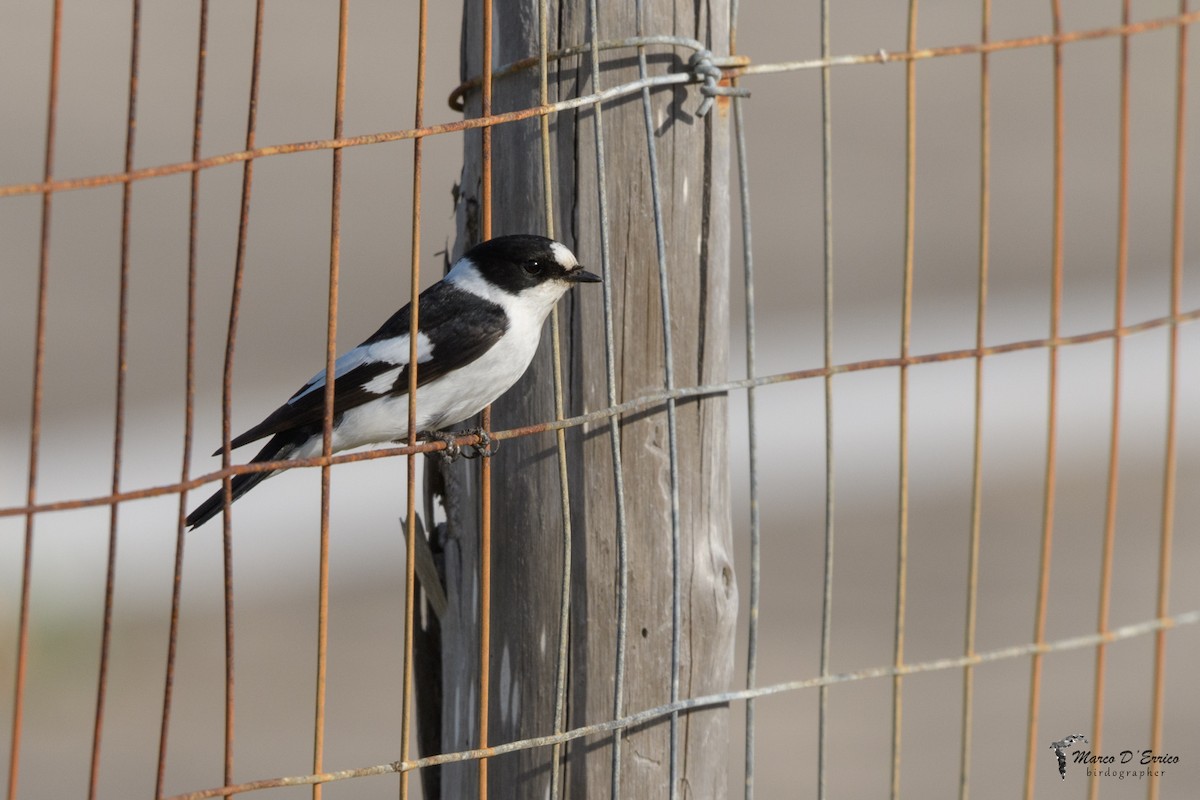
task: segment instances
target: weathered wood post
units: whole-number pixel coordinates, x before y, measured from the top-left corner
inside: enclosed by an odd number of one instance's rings
[[[493,461],[490,745],[553,732],[563,529],[555,435],[547,433],[504,442]],[[671,305],[675,384],[688,387],[726,379],[729,218],[729,126],[723,101],[705,118],[694,116],[702,98],[694,88],[673,87],[652,93]],[[681,576],[679,696],[697,696],[731,688],[737,595],[732,563],[725,400],[719,395],[677,403]],[[603,107],[608,200],[609,283],[613,299],[617,399],[625,401],[664,389],[665,363],[655,231],[642,96],[638,92]],[[628,615],[624,710],[630,714],[671,700],[672,586],[671,474],[666,407],[661,404],[620,420],[628,544]],[[568,728],[613,718],[616,657],[618,561],[614,468],[609,423],[602,422],[567,430],[573,535]],[[441,629],[442,751],[477,747],[479,630],[478,465],[459,462],[446,476],[450,527],[442,549],[450,605]],[[556,233],[593,272],[602,270],[594,118],[590,107],[551,118]],[[539,120],[533,119],[494,128],[493,233],[545,232]],[[561,304],[566,415],[608,406],[602,295],[598,286],[572,292]],[[724,708],[680,715],[677,777],[686,797],[717,797],[726,794],[729,722]],[[667,797],[670,783],[669,720],[665,718],[623,734],[621,779],[624,798]],[[645,0],[643,31],[698,38],[718,53],[728,52],[728,9],[722,0],[697,4]],[[553,367],[548,332],[527,375],[493,409],[495,430],[554,419]],[[609,797],[613,735],[574,741],[564,748],[563,797]],[[541,747],[491,759],[488,785],[494,797],[547,798],[552,750]],[[495,0],[495,67],[538,53],[538,0]],[[480,135],[466,135],[455,256],[477,241],[480,202]],[[585,42],[590,38],[586,0],[550,2],[550,50]],[[592,93],[596,85],[587,57],[550,61],[550,101]],[[537,69],[495,81],[494,112],[538,105]],[[481,0],[465,0],[462,76],[481,74]],[[633,3],[600,3],[599,40],[633,36],[637,30]],[[602,51],[601,88],[638,79],[636,49]],[[445,766],[440,776],[442,798],[475,796],[477,765]],[[650,74],[685,70],[691,50],[652,49]],[[467,96],[467,116],[479,115],[479,92]]]

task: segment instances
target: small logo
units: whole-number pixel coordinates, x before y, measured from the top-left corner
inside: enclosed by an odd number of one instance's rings
[[[1088,743],[1088,741],[1084,735],[1078,734],[1074,735],[1070,735],[1060,740],[1055,741],[1051,743],[1050,748],[1054,751],[1057,758],[1058,768],[1061,777],[1065,782],[1066,776],[1067,752],[1074,749],[1077,742]]]

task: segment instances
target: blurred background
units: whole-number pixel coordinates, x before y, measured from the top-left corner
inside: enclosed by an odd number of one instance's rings
[[[320,472],[293,469],[238,505],[235,543],[237,696],[236,778],[243,780],[310,772]],[[387,763],[398,755],[402,649],[404,460],[383,458],[333,469],[330,640],[326,769]],[[54,195],[38,501],[105,496],[111,489],[122,188],[116,185]],[[759,374],[818,367],[823,363],[820,72],[806,71],[744,79],[755,243]],[[235,433],[256,422],[324,363],[331,155],[325,151],[256,160],[232,406]],[[893,63],[832,70],[835,295],[834,362],[895,357],[899,352],[904,226],[904,64]],[[108,506],[37,516],[20,797],[78,796],[87,789],[110,511]],[[763,560],[759,684],[819,675],[825,484],[822,382],[808,379],[759,389]],[[836,487],[832,672],[892,663],[898,487],[898,370],[849,373],[834,380]],[[979,233],[979,56],[956,56],[919,62],[913,354],[974,347]],[[983,489],[977,650],[1028,642],[1033,636],[1046,455],[1048,353],[1038,348],[986,360],[983,403]],[[910,368],[910,528],[906,661],[962,654],[971,504],[973,361]],[[1052,50],[1044,46],[993,54],[991,254],[986,340],[991,345],[1049,335],[1052,213]],[[182,457],[189,174],[134,183],[123,490],[176,482]],[[179,498],[171,495],[122,504],[101,797],[153,793]],[[1113,327],[1117,232],[1120,39],[1110,37],[1064,47],[1066,114],[1063,336]],[[1048,640],[1095,631],[1112,401],[1112,340],[1061,349],[1057,489]],[[1125,338],[1112,627],[1154,618],[1162,505],[1169,330],[1161,327]],[[345,150],[339,349],[361,341],[408,298],[411,143],[399,142]],[[1177,28],[1133,36],[1128,324],[1169,314]],[[130,38],[127,2],[65,0],[55,177],[72,178],[122,171]],[[188,535],[167,794],[221,785],[224,652],[220,525]],[[0,508],[25,505],[41,195],[0,199],[0,369]],[[337,4],[295,0],[266,6],[258,145],[330,138],[333,126]],[[200,184],[195,475],[219,468],[220,388],[243,170],[235,164],[203,171]],[[196,3],[150,3],[143,8],[135,168],[190,160],[198,20]],[[42,180],[51,26],[49,2],[11,0],[0,14],[0,186]],[[416,7],[358,2],[351,7],[345,133],[351,136],[413,126]],[[1018,658],[977,668],[972,796],[1010,798],[1023,789],[1030,661]],[[832,796],[884,796],[890,781],[891,681],[871,680],[832,688],[829,785]],[[902,786],[908,796],[948,796],[957,790],[962,673],[949,671],[906,678]],[[1170,610],[1200,609],[1200,587],[1188,580],[1200,557],[1200,349],[1200,325],[1180,327],[1178,488]],[[212,3],[202,155],[243,150],[254,21],[253,3]],[[804,690],[758,702],[758,787],[762,797],[815,796],[817,693]],[[1162,797],[1191,797],[1200,775],[1200,701],[1191,682],[1200,659],[1200,630],[1184,626],[1168,635],[1166,751],[1181,758],[1163,776]],[[1104,750],[1149,748],[1153,636],[1110,646]],[[750,5],[741,12],[737,49],[759,64],[819,55],[819,3]],[[1091,728],[1094,650],[1082,649],[1046,658],[1039,732],[1046,741]],[[437,280],[453,228],[451,191],[462,159],[460,136],[425,139],[423,280]],[[0,753],[9,745],[25,518],[0,516]],[[905,3],[834,2],[831,37],[835,54],[905,51]],[[458,4],[430,3],[427,124],[459,118],[442,101],[460,81]],[[730,395],[735,539],[743,604],[737,689],[744,676],[748,505],[745,394]],[[920,5],[920,47],[979,41],[977,5],[931,0]],[[1021,0],[993,8],[992,40],[1050,33],[1050,3]],[[1064,2],[1066,31],[1119,25],[1120,3]],[[744,376],[741,285],[734,241],[730,377]],[[1086,784],[1080,768],[1064,786],[1047,751],[1036,778],[1041,795],[1082,797]],[[394,776],[327,785],[327,797],[365,797],[394,792]],[[730,793],[740,793],[742,704],[732,706]],[[1200,308],[1200,263],[1186,255],[1182,309]],[[1195,167],[1188,173],[1185,230],[1195,228],[1200,201]],[[1174,15],[1175,3],[1141,2],[1134,19]],[[1104,796],[1141,795],[1145,785],[1102,781]],[[1186,150],[1200,153],[1194,91]]]

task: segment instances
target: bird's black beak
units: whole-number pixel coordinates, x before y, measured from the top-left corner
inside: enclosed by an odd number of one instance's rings
[[[569,272],[564,276],[567,281],[574,282],[586,282],[590,283],[595,282],[601,282],[602,278],[595,274],[581,268],[577,268]]]

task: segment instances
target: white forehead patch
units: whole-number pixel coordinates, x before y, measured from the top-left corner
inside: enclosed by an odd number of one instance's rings
[[[554,256],[555,260],[562,268],[570,270],[578,267],[578,261],[572,252],[565,246],[558,242],[551,242],[550,249]]]

